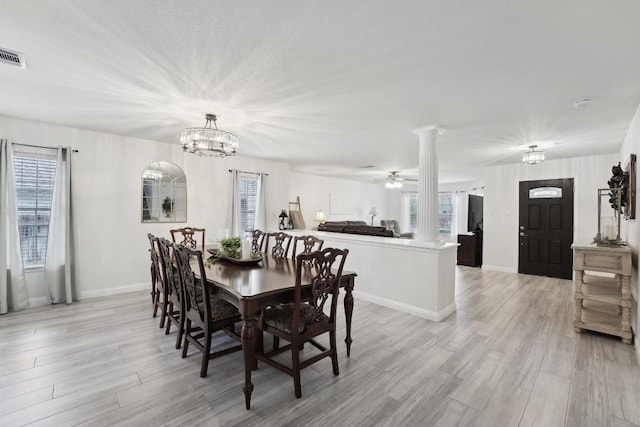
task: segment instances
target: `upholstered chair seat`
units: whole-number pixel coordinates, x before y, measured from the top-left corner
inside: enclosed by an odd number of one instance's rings
[[[274,308],[268,309],[265,314],[265,321],[267,325],[290,333],[292,332],[293,308],[291,305],[281,305]],[[305,331],[308,325],[321,321],[329,321],[328,316],[324,313],[317,314],[316,309],[308,304],[302,304],[300,307],[300,322],[298,328],[300,334]]]

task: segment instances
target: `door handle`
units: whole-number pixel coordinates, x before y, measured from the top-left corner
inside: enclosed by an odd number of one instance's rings
[[[519,233],[520,237],[526,237],[527,235],[522,231]]]

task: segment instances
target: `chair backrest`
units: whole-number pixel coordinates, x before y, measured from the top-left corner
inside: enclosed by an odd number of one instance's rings
[[[165,292],[163,285],[165,283],[162,270],[158,245],[158,238],[152,234],[148,232],[147,236],[149,240],[151,248],[150,249],[151,266],[152,282],[156,281],[156,289],[158,289],[162,292]],[[157,285],[160,282],[160,286]]]
[[[380,225],[394,232],[394,234],[398,234],[397,235],[401,234],[401,233],[398,220],[380,220]]]
[[[200,323],[206,323],[210,322],[210,311],[209,286],[201,286],[206,283],[206,275],[201,251],[197,250],[193,250],[183,245],[173,244],[178,270],[178,277],[184,292],[184,296],[185,316]],[[193,268],[197,268],[200,279],[196,278]]]
[[[313,325],[314,321],[319,322],[326,318],[325,306],[329,305],[329,323],[335,323],[339,289],[344,264],[348,253],[348,249],[341,250],[336,248],[326,248],[320,251],[315,251],[309,254],[301,254],[296,257],[296,274],[294,308],[294,313],[292,321],[292,333],[297,334],[299,330],[300,320],[300,306],[303,302],[302,295],[302,285],[311,283],[311,297],[303,299],[313,308],[313,318],[304,318],[307,326]]]
[[[258,229],[257,229],[252,232],[252,252],[262,252],[263,245],[265,238],[266,234],[262,231]]]
[[[291,243],[292,237],[291,235],[281,232],[276,232],[272,233],[266,233],[266,239],[265,252],[269,251],[269,247],[272,237],[274,242],[270,250],[272,257],[277,258],[286,258],[289,251],[289,247]]]
[[[199,228],[185,227],[182,228],[170,230],[171,235],[173,243],[177,243],[188,247],[192,249],[199,249],[197,244],[201,244],[201,249],[204,253],[205,247],[205,228]]]
[[[165,285],[165,289],[169,298],[179,301],[182,301],[182,290],[178,276],[177,266],[174,262],[174,255],[173,244],[168,240],[163,238],[159,238],[158,243],[160,258],[162,265],[163,276]]]
[[[302,249],[299,254],[308,254],[315,251],[321,250],[324,242],[323,240],[311,235],[306,236],[295,236],[293,240],[293,249],[291,254],[291,258],[295,259],[298,254],[298,242],[302,243]]]

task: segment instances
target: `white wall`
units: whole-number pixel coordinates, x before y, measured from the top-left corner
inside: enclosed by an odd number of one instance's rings
[[[374,225],[379,225],[380,219],[397,218],[395,209],[390,209],[388,199],[392,191],[385,188],[383,184],[376,184],[294,172],[290,172],[289,195],[291,201],[295,200],[296,196],[300,196],[302,210],[307,229],[317,228],[317,224],[314,220],[316,212],[320,210],[324,210],[328,221],[355,220],[363,220],[370,224],[371,216],[367,214],[374,205],[377,209],[378,214],[374,220]]]
[[[611,175],[611,167],[618,162],[618,155],[612,154],[556,160],[550,160],[538,165],[511,164],[485,168],[484,173],[484,224],[483,247],[483,268],[513,272],[517,272],[518,264],[518,225],[519,181],[567,178],[574,178],[574,243],[590,243],[597,232],[597,188],[607,188],[607,182]]]
[[[0,117],[0,135],[14,142],[47,146],[70,146],[80,151],[75,156],[72,195],[73,199],[76,253],[76,281],[80,298],[103,295],[136,289],[146,289],[150,280],[147,232],[168,238],[170,229],[189,225],[207,228],[207,240],[217,237],[219,228],[230,228],[229,209],[231,177],[228,168],[269,173],[266,191],[267,226],[277,228],[277,214],[288,204],[289,164],[241,156],[222,159],[202,157],[183,153],[180,144],[168,144],[4,117]],[[170,161],[182,167],[187,177],[188,195],[187,223],[142,224],[141,216],[142,173],[152,161]],[[29,274],[30,280],[36,280],[37,274]]]
[[[638,219],[625,221],[621,236],[628,244],[632,251],[632,257],[633,273],[631,286],[634,299],[634,303],[632,309],[632,328],[637,335],[640,328],[640,323],[638,317],[638,296],[640,291],[638,281],[638,254],[640,246],[640,231],[638,227],[638,220],[640,217],[640,205],[638,202],[638,196],[640,196],[640,192],[636,186],[636,217]],[[629,155],[632,154],[640,155],[640,104],[631,122],[625,138],[622,144],[618,160],[619,160],[623,169],[629,160]],[[640,350],[637,337],[635,341],[637,354],[640,358]]]

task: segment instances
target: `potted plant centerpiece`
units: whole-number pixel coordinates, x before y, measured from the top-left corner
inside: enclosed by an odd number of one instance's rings
[[[213,253],[213,256],[207,260],[207,265],[209,266],[219,259],[223,259],[240,264],[256,264],[262,260],[262,253],[251,251],[251,242],[248,240],[242,241],[240,237],[232,237],[220,240],[220,247],[217,252]]]
[[[222,239],[220,242],[220,255],[225,256],[231,258],[240,259],[241,255],[241,241],[240,237],[229,237],[231,238]]]

